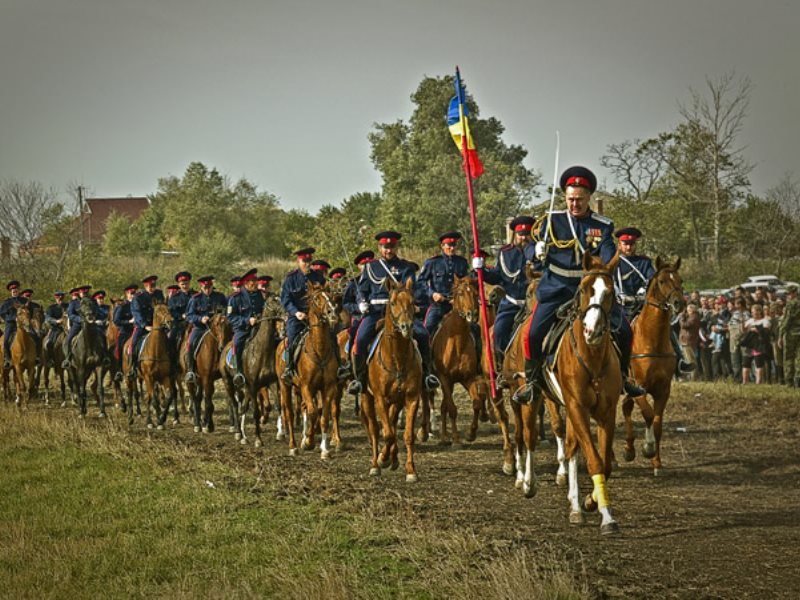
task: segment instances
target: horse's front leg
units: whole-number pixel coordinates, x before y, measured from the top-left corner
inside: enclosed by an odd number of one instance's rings
[[[653,391],[654,405],[654,417],[652,427],[652,431],[655,444],[655,451],[651,461],[654,476],[659,476],[662,472],[662,465],[660,455],[660,446],[662,437],[663,423],[663,417],[670,392],[669,388],[665,389],[661,388]]]
[[[368,393],[361,394],[361,412],[362,422],[366,429],[371,448],[371,465],[369,473],[372,476],[379,476],[381,469],[378,462],[378,427],[376,413],[376,402],[375,397]]]
[[[430,392],[423,388],[421,391],[421,411],[420,426],[417,432],[416,440],[421,443],[426,442],[429,438],[431,431],[431,413]]]
[[[309,385],[304,383],[300,388],[300,395],[302,399],[302,405],[305,409],[303,431],[303,438],[300,446],[305,450],[309,450],[315,447],[314,435],[320,418],[319,411],[316,404],[316,395],[311,389]]]
[[[105,395],[103,383],[104,378],[105,374],[105,369],[102,367],[98,367],[95,372],[98,384],[99,417],[104,418],[107,416],[105,410]]]
[[[406,448],[406,483],[416,483],[418,478],[414,462],[414,429],[417,411],[420,403],[420,398],[418,394],[410,395],[406,396],[404,404],[405,408],[405,421],[404,440]]]
[[[247,392],[251,396],[250,400],[253,405],[253,416],[255,433],[254,436],[254,446],[257,448],[262,446],[263,442],[261,436],[262,427],[261,420],[261,408],[258,389],[248,387]]]
[[[294,416],[293,390],[291,384],[286,384],[283,380],[279,380],[279,388],[281,415],[279,422],[279,429],[276,437],[278,440],[283,439],[281,436],[288,437],[289,456],[297,456],[298,452],[295,435]],[[282,427],[284,431],[280,431]]]
[[[383,429],[383,438],[384,444],[379,456],[379,463],[382,468],[389,467],[393,470],[397,469],[399,465],[399,461],[397,457],[397,421],[400,408],[396,402],[384,399],[382,405],[379,405],[378,412],[381,418]]]
[[[481,377],[476,376],[467,385],[468,394],[472,401],[472,408],[473,412],[472,419],[470,426],[466,435],[466,440],[472,442],[476,440],[479,420],[481,416],[486,414],[485,403],[485,395],[482,391],[483,381]]]
[[[500,430],[503,446],[503,461],[502,470],[505,475],[514,475],[515,471],[515,465],[514,446],[511,441],[509,418],[505,406],[501,390],[497,388],[497,397],[493,399],[490,395],[488,399],[490,406],[490,411]]]
[[[635,432],[632,420],[632,413],[634,405],[634,400],[631,396],[625,395],[622,404],[622,411],[624,419],[625,443],[623,457],[626,462],[630,462],[634,460],[636,455],[635,444]]]
[[[341,450],[343,446],[340,433],[340,418],[341,400],[343,391],[343,387],[340,383],[332,387],[330,404],[332,428],[331,442],[335,450]]]
[[[523,424],[523,437],[525,445],[524,472],[522,489],[526,497],[530,498],[536,495],[538,488],[537,478],[534,471],[533,460],[534,453],[538,436],[537,419],[541,401],[541,394],[539,400],[530,404],[521,407],[521,413]]]

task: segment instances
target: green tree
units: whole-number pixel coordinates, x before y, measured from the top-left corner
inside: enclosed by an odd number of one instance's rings
[[[469,213],[465,181],[460,154],[453,142],[445,122],[446,107],[454,93],[453,76],[435,78],[425,77],[410,98],[416,107],[408,123],[401,120],[391,123],[376,124],[369,135],[372,162],[383,177],[382,197],[374,229],[388,227],[400,230],[410,245],[420,247],[435,245],[436,236],[447,229],[457,229],[470,236]],[[495,118],[482,119],[477,105],[469,95],[467,101],[470,113],[470,126],[485,172],[474,184],[480,235],[486,244],[503,237],[506,219],[528,209],[535,198],[540,176],[522,164],[528,152],[520,146],[507,145],[500,139],[505,127]]]

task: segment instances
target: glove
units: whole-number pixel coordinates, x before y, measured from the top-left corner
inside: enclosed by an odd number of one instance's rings
[[[535,257],[540,260],[544,259],[546,252],[546,246],[544,241],[538,241],[535,245]]]
[[[484,267],[484,261],[483,257],[477,256],[472,258],[472,268],[476,270]]]
[[[358,307],[359,311],[363,314],[366,314],[369,310],[369,304],[366,302],[361,301],[363,302],[359,302]]]
[[[644,297],[646,294],[646,290],[644,287],[640,287],[637,291],[636,293],[637,297]]]

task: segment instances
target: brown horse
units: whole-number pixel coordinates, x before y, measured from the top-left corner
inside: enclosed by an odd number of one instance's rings
[[[280,376],[286,367],[282,351],[276,353],[276,371],[278,375],[281,403],[282,422],[288,433],[289,453],[292,457],[297,454],[295,435],[295,417],[292,396],[293,389],[297,389],[301,396],[306,417],[301,447],[306,450],[315,447],[314,437],[317,427],[321,430],[320,450],[322,459],[330,459],[329,428],[332,421],[331,442],[336,449],[340,444],[339,419],[337,398],[341,387],[337,379],[338,363],[336,357],[338,349],[333,340],[332,331],[339,321],[338,312],[330,297],[326,286],[308,282],[308,331],[301,345],[296,364],[296,373],[290,385]],[[285,348],[285,340],[280,347]]]
[[[35,395],[36,373],[36,359],[37,351],[35,341],[31,332],[32,328],[30,311],[27,306],[19,304],[16,308],[17,318],[17,329],[10,348],[10,360],[14,374],[16,394],[16,404],[27,408],[27,403]]]
[[[113,315],[117,308],[123,303],[123,299],[112,299],[109,312],[108,325],[106,331],[106,346],[110,362],[109,371],[114,402],[116,406],[126,412],[126,408],[124,398],[122,394],[121,383],[116,376],[117,373],[122,371],[121,362],[123,357],[116,357],[116,343],[119,336],[119,329],[113,321]]]
[[[50,390],[50,375],[51,367],[60,383],[61,395],[61,407],[66,406],[66,385],[65,376],[66,372],[62,365],[65,357],[63,347],[63,343],[66,337],[68,318],[65,311],[59,322],[60,329],[59,333],[55,336],[53,344],[43,344],[42,359],[42,366],[44,377],[44,384],[45,404],[48,405],[50,400],[49,394]]]
[[[416,482],[418,478],[413,461],[414,443],[414,426],[420,399],[422,380],[421,358],[414,342],[413,333],[415,310],[412,279],[408,279],[404,285],[386,279],[390,294],[386,308],[382,336],[368,365],[368,384],[361,403],[361,417],[371,445],[371,462],[370,475],[377,476],[382,468],[391,467],[394,471],[398,466],[397,420],[401,409],[405,411],[405,423],[404,440],[406,447],[406,482]],[[379,452],[379,448],[377,416],[382,423],[384,446]]]
[[[213,402],[214,382],[220,378],[219,359],[224,347],[230,340],[232,336],[231,326],[223,312],[215,312],[208,321],[208,333],[203,336],[197,346],[195,353],[195,368],[196,380],[186,384],[192,404],[192,408],[195,432],[211,433],[215,428],[213,418],[214,406]],[[181,345],[180,363],[182,370],[186,371],[186,355],[188,351],[188,343]]]
[[[645,441],[642,452],[645,457],[650,458],[656,477],[661,470],[660,448],[664,411],[670,395],[672,378],[675,372],[677,358],[670,341],[671,317],[683,311],[685,304],[681,277],[678,271],[680,267],[680,258],[673,264],[663,261],[659,256],[656,260],[656,272],[649,282],[643,308],[633,323],[633,340],[631,362],[632,373],[637,382],[644,387],[653,398],[652,408],[644,395],[636,399],[645,420]],[[634,434],[631,416],[634,399],[626,395],[621,406],[625,419],[626,440],[624,457],[627,462],[635,459]]]
[[[87,412],[87,383],[93,374],[96,381],[101,383],[108,363],[104,339],[96,323],[97,305],[92,299],[85,297],[80,300],[79,310],[81,319],[80,332],[72,339],[72,360],[69,368],[70,382],[72,389],[78,400],[79,406],[79,417],[84,418]],[[104,390],[101,384],[98,389],[99,417],[105,417]]]
[[[245,430],[246,415],[252,404],[255,429],[255,438],[254,445],[258,447],[262,446],[261,433],[260,404],[257,400],[259,390],[276,382],[275,364],[276,334],[277,322],[282,319],[283,311],[278,298],[269,296],[242,355],[243,364],[242,369],[245,379],[244,389],[236,390],[233,381],[236,371],[228,366],[226,358],[232,346],[232,341],[226,345],[219,359],[219,368],[228,396],[233,431],[236,439],[244,445],[247,441]]]
[[[160,430],[164,429],[164,425],[171,401],[176,401],[172,396],[172,372],[167,337],[173,318],[166,304],[153,304],[153,323],[150,331],[143,340],[141,349],[139,353],[139,373],[144,386],[144,398],[147,409],[147,428],[153,428],[152,411],[156,413],[156,421],[155,426]],[[133,387],[136,383],[127,377],[129,393],[127,406],[129,425],[133,422]],[[126,342],[125,351],[129,353],[133,338]],[[166,399],[163,412],[161,408],[161,399],[163,395]],[[129,370],[132,366],[125,364],[125,371]]]
[[[619,260],[618,254],[606,265],[597,257],[585,252],[582,264],[584,272],[569,315],[569,323],[556,358],[554,370],[546,369],[546,376],[556,395],[563,399],[567,415],[566,440],[566,457],[568,461],[569,499],[571,506],[570,523],[583,523],[585,519],[583,512],[599,509],[602,517],[601,534],[618,533],[619,527],[613,516],[606,487],[607,480],[611,473],[613,458],[613,441],[617,405],[622,389],[622,379],[618,354],[614,349],[611,333],[611,314],[614,298],[613,275]],[[593,481],[593,491],[580,503],[579,496],[577,451],[579,446],[586,459],[587,469]],[[597,447],[593,442],[590,427],[590,416],[597,422]]]
[[[460,443],[457,421],[457,408],[453,400],[453,392],[455,384],[460,384],[468,393],[473,405],[473,417],[465,439],[475,441],[480,413],[485,410],[485,401],[488,391],[487,382],[479,371],[480,361],[472,332],[472,324],[478,324],[480,316],[477,281],[468,276],[462,278],[455,275],[452,288],[452,310],[444,317],[440,326],[431,343],[434,368],[440,380],[442,392],[440,443],[450,443],[447,420],[449,416],[452,432],[452,441],[456,444]]]

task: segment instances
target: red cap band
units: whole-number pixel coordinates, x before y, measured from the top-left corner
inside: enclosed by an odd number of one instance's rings
[[[456,244],[458,240],[455,238],[444,238],[442,241],[443,244]]]
[[[589,189],[590,187],[588,179],[578,176],[573,176],[568,179],[565,186],[574,186],[583,187]]]
[[[639,238],[637,236],[629,234],[624,234],[619,236],[620,241],[635,241]]]
[[[515,232],[520,233],[528,233],[531,231],[532,227],[531,225],[525,224],[517,224],[515,228]]]
[[[381,245],[396,244],[398,240],[396,239],[398,238],[390,238],[386,237],[384,238],[380,238],[379,242]]]
[[[313,255],[309,254],[298,254],[297,256],[299,259],[304,260],[311,259]]]

